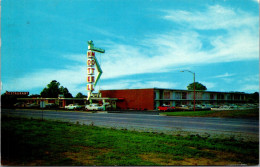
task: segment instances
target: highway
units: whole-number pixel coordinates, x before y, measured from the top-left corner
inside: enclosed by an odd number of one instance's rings
[[[17,109],[14,110],[10,109],[2,109],[0,113],[4,114],[20,116],[31,118],[58,120],[62,121],[78,123],[88,125],[93,125],[102,127],[133,130],[145,132],[156,132],[160,133],[185,135],[194,134],[199,134],[202,136],[209,136],[214,137],[221,136],[241,138],[248,140],[258,140],[259,134],[259,119],[247,119],[227,118],[205,117],[172,117],[162,116],[154,114],[139,114],[128,112],[130,113],[89,113],[85,112],[65,111],[53,111]]]

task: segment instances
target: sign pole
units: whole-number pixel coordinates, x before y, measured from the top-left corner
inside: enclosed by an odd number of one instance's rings
[[[93,96],[92,92],[93,92],[95,87],[101,76],[103,72],[101,69],[100,65],[99,65],[98,61],[95,56],[95,52],[104,53],[105,53],[105,50],[103,49],[94,47],[94,44],[92,40],[91,40],[89,41],[88,42],[88,49],[89,51],[87,53],[87,75],[88,73],[87,78],[88,85],[87,83],[88,96],[87,101],[88,99],[91,105],[92,103],[91,95],[92,96]],[[97,77],[95,80],[95,71],[97,69]]]

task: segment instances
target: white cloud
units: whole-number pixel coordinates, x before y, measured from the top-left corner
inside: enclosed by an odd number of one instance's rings
[[[225,36],[219,36],[215,39],[211,41],[211,45],[212,44],[214,48],[210,51],[209,50],[208,54],[212,55],[213,58],[218,59],[216,60],[213,59],[212,61],[217,62],[227,62],[244,60],[257,59],[259,58],[259,49],[258,44],[259,46],[259,41],[257,33],[249,30],[245,30],[241,29],[239,33],[239,31],[233,31],[229,33]]]
[[[200,83],[204,85],[205,87],[206,85],[207,90],[209,90],[215,87],[216,83],[209,82],[205,81],[200,81]]]
[[[202,47],[203,43],[199,34],[193,31],[181,32],[174,31],[166,34],[155,35],[142,41],[141,44],[147,47],[143,49],[137,45],[134,47],[129,45],[115,44],[102,56],[102,67],[104,71],[103,78],[111,78],[126,75],[146,73],[168,72],[170,68],[175,68],[182,65],[205,64],[246,60],[258,59],[258,55],[259,51],[258,46],[258,37],[252,33],[230,33],[229,35],[220,37],[211,41],[213,49],[209,50],[204,50]]]
[[[222,78],[234,76],[236,74],[232,74],[227,73],[219,75],[212,77],[213,78]]]
[[[259,74],[254,74],[256,75],[248,75],[245,77],[241,78],[241,80],[239,81],[244,82],[252,82],[250,83],[255,82],[259,83]]]
[[[86,68],[82,67],[76,67],[78,68],[72,67],[68,67],[65,69],[59,70],[49,69],[35,72],[25,76],[23,76],[19,78],[15,78],[3,84],[5,90],[11,90],[15,91],[28,90],[39,88],[41,88],[41,90],[49,84],[52,80],[56,80],[63,86],[68,88],[70,92],[74,94],[79,92],[83,90],[80,88],[80,84],[86,83],[86,74],[87,76]]]
[[[242,91],[247,92],[248,92],[252,93],[257,91],[258,93],[259,91],[259,85],[255,84],[247,84],[249,85],[245,85],[239,89]]]
[[[206,64],[221,62],[228,62],[246,60],[259,59],[259,47],[258,18],[242,11],[238,11],[217,5],[208,7],[206,11],[197,11],[193,12],[185,11],[167,11],[167,15],[163,17],[168,21],[183,24],[188,24],[189,28],[167,32],[159,34],[144,34],[144,38],[139,42],[127,45],[110,41],[104,41],[108,46],[105,54],[96,54],[100,62],[103,73],[100,79],[107,79],[130,75],[146,73],[152,73],[167,72],[173,68],[177,68],[183,65]],[[71,60],[70,64],[77,63],[77,66],[65,67],[59,70],[50,69],[34,72],[20,78],[16,78],[6,83],[8,90],[14,90],[20,89],[23,90],[42,87],[43,88],[53,79],[59,81],[61,85],[66,87],[74,94],[85,90],[82,85],[86,84],[86,53],[82,54],[65,56],[63,57]],[[101,87],[102,89],[121,88],[140,88],[157,87],[172,88],[177,86],[177,84],[168,82],[152,81],[147,82],[139,81],[134,82],[130,81],[120,81],[120,82],[103,85]],[[198,30],[217,30],[222,29],[225,33],[217,34],[209,34],[206,36],[197,31]],[[215,86],[213,83],[204,82],[209,89]],[[216,78],[229,77],[233,75],[227,73]],[[204,49],[205,45],[211,45],[211,49]],[[203,41],[205,39],[209,40],[207,42]]]
[[[100,87],[101,90],[112,89],[128,89],[145,88],[156,88],[154,87],[163,88],[176,89],[178,85],[178,83],[167,82],[155,81],[151,81],[133,80],[118,80],[120,81],[112,82],[111,82],[107,84],[102,84]]]
[[[259,85],[259,74],[254,74],[256,75],[246,75],[240,76],[240,78],[237,82],[239,85]],[[249,86],[245,86],[247,87]]]
[[[166,11],[167,15],[162,18],[179,24],[186,28],[180,32],[170,34],[167,38],[162,35],[155,40],[158,44],[162,43],[163,44],[167,43],[167,46],[160,50],[165,50],[165,48],[170,48],[174,42],[171,41],[176,40],[176,46],[171,48],[173,50],[185,50],[187,55],[187,60],[195,62],[191,55],[195,56],[197,58],[197,62],[201,61],[204,63],[222,62],[238,61],[252,59],[257,59],[259,54],[259,47],[258,16],[254,16],[241,10],[234,10],[229,8],[217,5],[213,6],[209,6],[205,11],[182,11],[178,10]],[[210,30],[213,32],[205,36],[198,32],[197,29],[202,30]],[[203,49],[203,45],[211,45],[212,49],[207,50]],[[223,30],[220,34],[215,30]],[[208,43],[202,41],[207,38]],[[182,41],[187,37],[188,41]]]
[[[258,17],[256,16],[252,16],[242,11],[238,10],[236,11],[230,8],[228,8],[218,5],[214,5],[216,6],[210,6],[204,11],[192,11],[192,12],[180,10],[172,10],[164,11],[168,14],[163,17],[163,18],[174,22],[181,23],[185,23],[189,25],[190,27],[203,30],[208,29],[216,30],[217,29],[228,29],[239,28],[243,26],[253,26],[257,25],[258,21]]]

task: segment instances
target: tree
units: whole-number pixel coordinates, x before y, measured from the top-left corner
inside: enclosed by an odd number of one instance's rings
[[[63,94],[65,98],[66,97],[69,98],[73,96],[69,93],[68,89],[62,86],[60,88],[60,83],[55,80],[52,81],[48,84],[46,88],[44,88],[40,94],[41,96],[42,97],[57,98],[59,94]]]
[[[250,103],[259,103],[259,94],[260,93],[256,92],[252,94],[249,94],[248,101]]]
[[[29,96],[27,95],[9,95],[6,93],[5,93],[1,95],[1,107],[4,108],[13,108],[15,103],[19,102],[18,101],[17,98],[25,98]]]
[[[43,89],[43,91],[39,94],[43,97],[56,98],[57,98],[59,93],[59,89],[60,83],[55,80],[51,81],[47,86],[47,87]]]
[[[86,98],[87,96],[82,94],[80,91],[76,96],[76,98]]]
[[[65,98],[72,98],[73,97],[66,87],[61,86],[59,89],[60,93],[58,94],[63,94]]]
[[[42,97],[38,94],[33,94],[28,97],[33,98]]]
[[[195,90],[204,90],[202,91],[207,90],[206,86],[205,86],[202,84],[198,82],[195,82]],[[192,83],[188,85],[187,88],[189,90],[194,90],[194,83]]]

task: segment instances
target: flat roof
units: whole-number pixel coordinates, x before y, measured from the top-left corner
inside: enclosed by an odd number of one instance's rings
[[[149,89],[160,90],[165,90],[180,91],[193,92],[194,90],[190,90],[178,89],[162,88],[159,88],[156,87],[152,88],[142,88],[126,89],[114,89],[104,90],[99,90],[102,91],[119,90],[145,90]],[[212,91],[202,90],[195,90],[196,92],[202,92],[217,93],[225,93],[240,94],[248,94],[250,93],[240,92],[236,92],[232,91],[228,92]]]
[[[19,100],[87,100],[87,98],[16,98]],[[104,97],[101,98],[93,97],[90,99],[97,100],[118,100],[118,98],[114,98]]]

